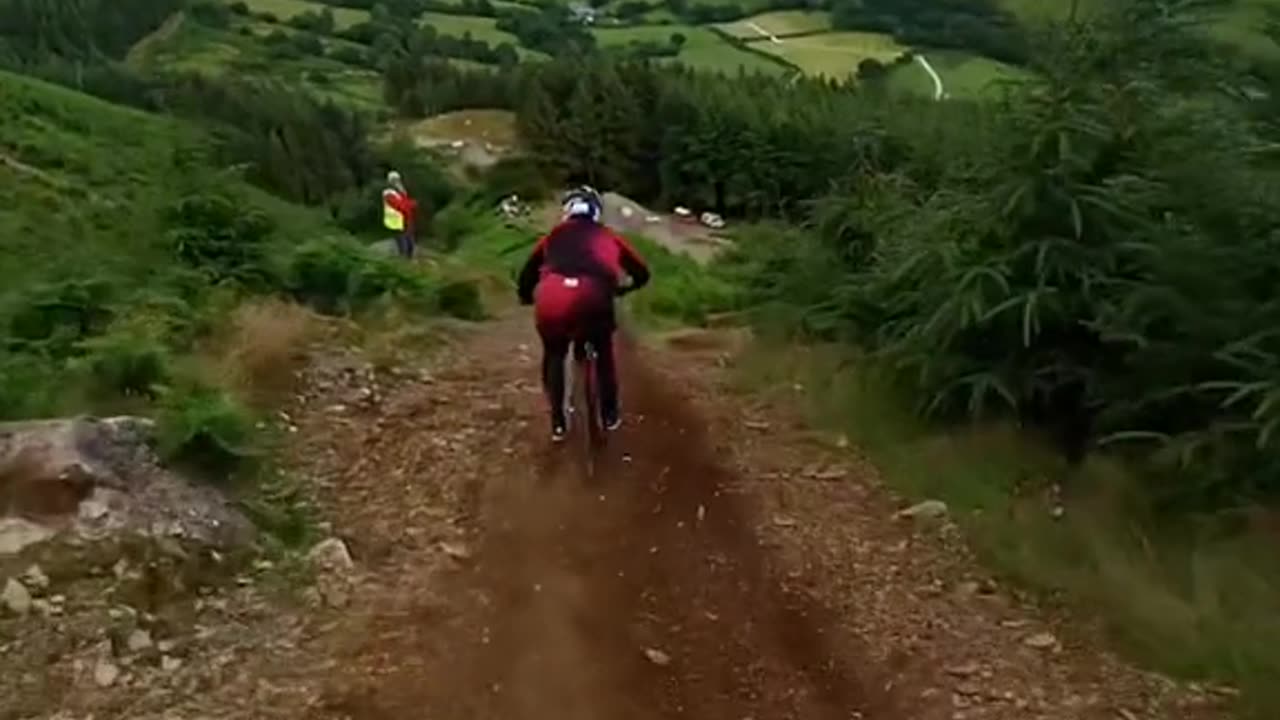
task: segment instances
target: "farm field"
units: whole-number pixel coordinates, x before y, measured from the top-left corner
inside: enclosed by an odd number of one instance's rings
[[[789,10],[764,13],[752,16],[736,22],[722,24],[717,27],[733,37],[749,41],[766,39],[760,30],[780,38],[793,35],[823,32],[831,29],[831,20],[830,13],[822,11]]]
[[[785,67],[759,55],[735,47],[711,31],[704,28],[685,25],[647,25],[635,27],[595,29],[593,33],[601,47],[622,47],[634,42],[652,42],[666,44],[674,33],[685,35],[686,41],[680,53],[674,60],[694,68],[732,73],[742,69],[748,72],[785,73]]]
[[[351,107],[374,110],[382,107],[381,79],[376,72],[320,57],[288,58],[274,57],[260,38],[210,29],[194,23],[186,23],[149,53],[147,62],[157,68],[172,71],[219,75],[229,73],[291,83],[317,95]],[[247,25],[260,35],[278,28],[268,24]],[[341,41],[327,41],[325,46],[336,45]]]
[[[270,12],[282,21],[308,11],[319,12],[327,8],[333,12],[337,29],[343,29],[368,20],[370,15],[367,11],[343,7],[338,7],[302,0],[246,0],[250,9],[256,12]]]
[[[940,77],[947,95],[954,98],[972,98],[1000,93],[1000,82],[1028,78],[1027,71],[983,57],[960,51],[938,50],[923,53]],[[933,97],[935,92],[934,83],[924,68],[917,62],[894,67],[890,72],[887,84],[892,91]]]
[[[779,43],[767,42],[753,44],[760,50],[785,60],[800,68],[806,74],[841,79],[855,72],[859,63],[865,58],[872,58],[888,64],[909,49],[887,35],[861,32],[833,32],[783,40]]]

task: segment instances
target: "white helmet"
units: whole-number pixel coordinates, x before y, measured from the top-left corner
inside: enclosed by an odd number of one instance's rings
[[[562,209],[563,217],[567,219],[572,217],[587,218],[595,222],[599,222],[603,209],[603,201],[599,193],[592,187],[584,185],[567,192],[562,199]]]

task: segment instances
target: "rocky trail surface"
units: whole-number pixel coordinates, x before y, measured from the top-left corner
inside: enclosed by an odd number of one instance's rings
[[[344,718],[352,720],[643,720],[674,717],[707,720],[993,719],[1116,720],[1223,717],[1214,697],[1129,668],[1100,650],[1096,633],[1030,608],[980,572],[941,508],[925,505],[909,516],[853,451],[805,428],[787,407],[729,391],[725,367],[733,363],[737,334],[688,333],[659,346],[626,345],[621,358],[626,425],[612,437],[596,479],[584,480],[569,449],[550,446],[536,378],[536,344],[525,316],[514,314],[462,334],[428,367],[375,373],[359,358],[324,357],[309,370],[299,401],[286,415],[295,432],[288,465],[311,486],[328,540],[311,551],[316,581],[296,602],[251,576],[205,594],[178,614],[148,607],[134,617],[99,598],[112,572],[87,590],[41,589],[70,595],[59,617],[9,616],[0,621],[4,654],[0,718]],[[106,642],[73,618],[113,612],[124,617]]]

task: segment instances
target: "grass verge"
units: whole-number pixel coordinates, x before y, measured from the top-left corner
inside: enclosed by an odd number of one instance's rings
[[[870,458],[890,487],[914,499],[935,498],[947,502],[975,551],[991,568],[1016,584],[1036,591],[1043,600],[1100,619],[1118,646],[1146,665],[1171,674],[1238,688],[1240,717],[1256,720],[1280,716],[1280,618],[1275,611],[1280,594],[1280,561],[1275,554],[1274,517],[1269,531],[1261,510],[1232,517],[1197,518],[1171,527],[1145,510],[1137,499],[1139,480],[1115,462],[1095,457],[1073,472],[1051,453],[1012,427],[988,427],[943,431],[918,421],[887,375],[849,349],[789,346],[765,342],[741,359],[738,379],[745,389],[800,401],[816,426],[843,434]],[[1049,489],[1056,486],[1066,489],[1060,501]],[[1061,516],[1052,510],[1061,501]]]

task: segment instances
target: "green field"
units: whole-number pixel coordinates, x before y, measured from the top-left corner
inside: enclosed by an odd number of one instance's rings
[[[752,16],[736,22],[723,24],[718,26],[721,30],[734,37],[750,41],[766,39],[760,30],[778,37],[827,31],[831,29],[831,20],[830,13],[823,11],[788,10],[765,13]]]
[[[349,8],[332,6],[303,0],[246,0],[249,7],[256,12],[270,12],[283,21],[308,11],[319,12],[328,9],[332,11],[335,18],[335,27],[340,30],[368,20],[370,14],[366,11]]]
[[[1030,75],[1027,71],[983,57],[958,51],[925,51],[924,55],[941,78],[947,96],[955,98],[972,98],[1000,93],[1000,82],[1023,79]],[[917,62],[893,67],[889,76],[889,86],[893,91],[914,94],[932,98],[935,93],[934,83],[924,68]]]
[[[272,57],[270,50],[260,37],[214,30],[189,21],[151,48],[146,62],[156,71],[193,72],[217,75],[233,73],[239,76],[286,81],[317,95],[354,108],[377,110],[383,106],[380,77],[375,71],[350,66],[332,59],[320,57],[288,58]],[[259,36],[277,30],[289,33],[290,29],[263,23],[246,23],[247,27]],[[329,48],[351,44],[326,37],[324,44]]]
[[[859,32],[834,32],[788,39],[778,43],[767,41],[753,44],[760,50],[788,61],[800,68],[805,74],[840,79],[856,72],[858,65],[863,59],[872,58],[888,64],[908,50],[888,35]]]
[[[752,72],[780,73],[785,71],[784,67],[758,55],[735,47],[713,32],[704,28],[682,25],[647,25],[633,27],[592,30],[601,47],[624,47],[633,42],[647,42],[667,44],[674,32],[685,36],[686,41],[680,53],[674,60],[694,68],[712,71],[735,73],[740,69]]]

